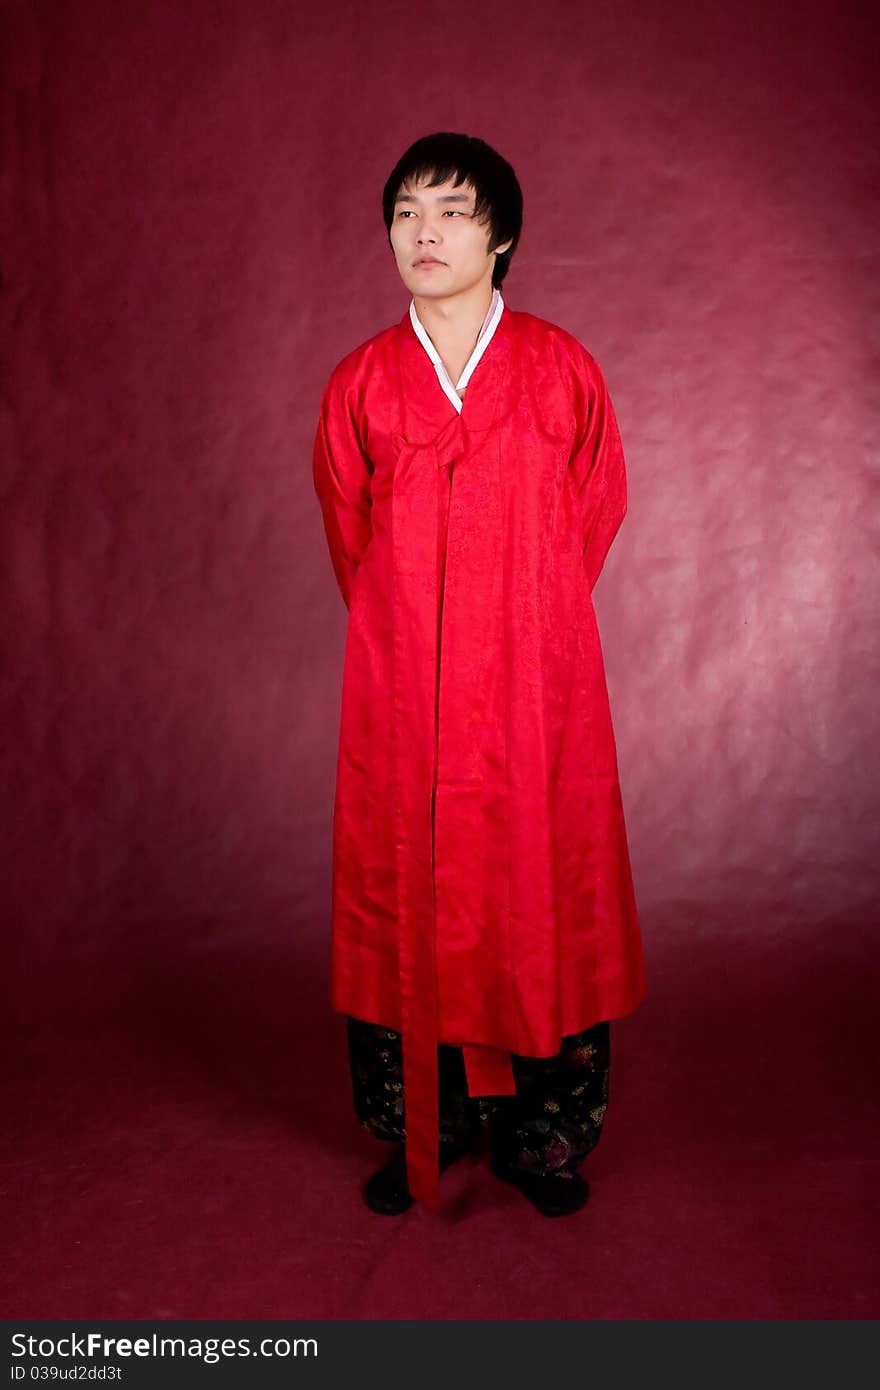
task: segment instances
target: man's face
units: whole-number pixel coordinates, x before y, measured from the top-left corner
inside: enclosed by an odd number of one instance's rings
[[[391,241],[401,278],[412,294],[426,298],[442,299],[467,291],[484,282],[490,286],[496,252],[488,253],[490,229],[487,223],[479,223],[474,219],[475,190],[468,182],[456,186],[451,180],[431,188],[422,180],[418,185],[406,184],[399,190],[390,232]],[[496,249],[502,252],[512,244],[509,240]]]

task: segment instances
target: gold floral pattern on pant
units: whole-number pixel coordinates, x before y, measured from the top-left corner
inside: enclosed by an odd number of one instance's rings
[[[608,1102],[610,1065],[610,1022],[601,1022],[583,1032],[563,1038],[560,1052],[549,1059],[512,1055],[516,1096],[468,1097],[462,1048],[444,1044],[438,1046],[440,1157],[471,1147],[481,1125],[487,1127],[494,1164],[505,1169],[540,1174],[574,1172],[600,1139]],[[363,1127],[379,1139],[405,1143],[405,1100],[403,1078],[402,1040],[399,1032],[349,1017],[347,1021],[350,1069],[355,1111]]]

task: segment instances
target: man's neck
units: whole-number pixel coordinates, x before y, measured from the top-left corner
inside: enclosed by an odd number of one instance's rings
[[[489,281],[482,282],[466,292],[442,299],[414,296],[415,311],[420,321],[442,356],[445,350],[458,348],[467,343],[474,345],[492,300],[493,288]]]

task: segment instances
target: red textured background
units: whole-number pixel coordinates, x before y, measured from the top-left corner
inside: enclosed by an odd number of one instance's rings
[[[267,1116],[348,1204],[316,1285],[297,1264],[295,1316],[428,1316],[403,1272],[401,1303],[365,1305],[346,1283],[349,1222],[375,1236],[355,1186],[375,1152],[354,1129],[340,1024],[327,1003],[330,828],[345,614],[332,578],[309,471],[320,388],[342,354],[401,316],[408,302],[381,224],[381,185],[407,143],[434,129],[464,130],[490,140],[514,163],[526,197],[524,235],[503,288],[506,301],[574,331],[604,368],[630,467],[630,510],[597,589],[651,996],[618,1032],[617,1086],[600,1155],[610,1180],[653,1148],[646,1174],[688,1152],[730,1155],[774,1118],[777,1140],[820,1164],[842,1206],[824,1219],[861,1233],[876,1056],[877,750],[878,176],[877,21],[862,4],[514,4],[482,14],[469,4],[300,7],[280,0],[140,4],[67,2],[4,7],[2,331],[3,1017],[16,1032],[10,1096],[30,1138],[20,1174],[52,1231],[75,1219],[65,1193],[98,1202],[94,1173],[116,1168],[113,1145],[62,1174],[44,1166],[61,1133],[99,1144],[90,1109],[66,1100],[70,1073],[141,1124],[132,1076],[159,1109],[185,1077],[187,1124],[205,1087],[226,1105],[213,1138],[240,1183],[242,1114]],[[711,1282],[713,1238],[695,1216],[694,1247],[707,1262],[682,1304],[638,1253],[645,1232],[629,1232],[644,1284],[571,1316],[872,1316],[878,1280],[857,1254],[793,1242],[757,1283],[751,1246],[732,1284]],[[37,1316],[285,1315],[268,1284],[229,1285],[179,1259],[160,1297],[158,1272],[114,1295],[105,1248],[98,1273],[71,1244],[50,1240],[7,1307]],[[162,1214],[183,1188],[180,1128],[152,1133],[168,1191],[147,1204]],[[498,1291],[472,1316],[554,1316],[551,1292],[535,1314],[513,1287]],[[263,1217],[268,1241],[278,1203],[302,1200],[273,1190]],[[507,1225],[519,1195],[490,1189]],[[794,1254],[803,1292],[784,1282]],[[718,1151],[699,1147],[722,1124]]]

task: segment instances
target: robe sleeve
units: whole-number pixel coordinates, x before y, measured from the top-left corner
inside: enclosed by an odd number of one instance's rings
[[[625,515],[627,507],[627,487],[623,449],[617,420],[602,372],[590,354],[583,348],[576,360],[576,371],[570,387],[577,426],[574,448],[568,464],[574,492],[581,534],[584,566],[591,592],[600,574],[607,554]]]
[[[337,368],[323,392],[319,420],[313,450],[313,482],[321,508],[332,565],[345,605],[349,607],[353,579],[370,541],[371,533],[371,480],[373,469],[361,446],[354,417],[351,396]]]

